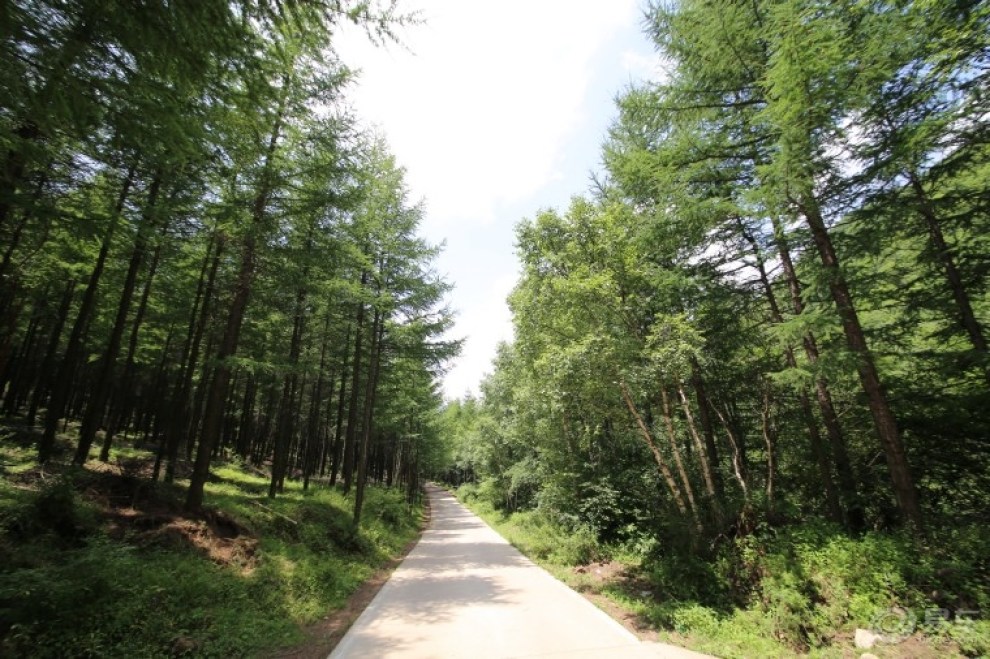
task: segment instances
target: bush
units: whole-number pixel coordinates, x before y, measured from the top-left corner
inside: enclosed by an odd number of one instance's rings
[[[187,639],[198,656],[228,656],[242,654],[249,648],[291,638],[291,630],[273,616],[269,601],[254,600],[235,575],[206,563],[194,555],[163,552],[144,553],[105,539],[95,538],[87,546],[64,554],[61,563],[0,574],[0,621],[5,637],[0,649],[8,656],[56,657],[77,656],[123,657],[169,655],[178,639]]]
[[[687,633],[691,632],[707,634],[716,633],[719,623],[719,619],[716,612],[706,607],[694,603],[677,609],[673,614],[672,619],[674,629],[680,633]]]
[[[97,512],[91,507],[79,501],[73,481],[67,477],[62,477],[47,484],[39,490],[6,507],[2,525],[4,531],[13,538],[23,542],[39,536],[50,536],[60,544],[65,545],[77,544],[86,536],[94,532],[99,522]]]
[[[990,620],[973,620],[971,621],[956,621],[946,626],[946,635],[953,641],[957,643],[962,653],[969,657],[985,657],[990,656]]]
[[[550,552],[550,560],[554,563],[570,566],[586,564],[598,559],[603,555],[596,533],[590,527],[582,526],[569,533],[563,533],[557,537],[554,549]]]
[[[981,565],[984,530],[959,528],[950,535],[958,542],[926,547],[906,533],[869,533],[855,538],[826,523],[808,523],[775,531],[767,528],[723,545],[714,561],[686,552],[658,552],[646,560],[639,574],[655,585],[656,599],[644,603],[643,616],[660,627],[690,634],[699,640],[697,648],[724,656],[756,656],[789,654],[829,646],[838,635],[848,635],[855,627],[869,628],[874,616],[895,606],[911,610],[918,620],[924,620],[926,608],[985,610],[986,589]],[[947,624],[939,630],[921,630],[956,643],[965,655],[984,656],[990,647],[990,623],[979,621]]]
[[[103,511],[82,498],[69,480],[55,481],[36,493],[0,484],[0,656],[73,657],[248,656],[299,639],[299,625],[311,623],[344,604],[348,596],[386,559],[393,556],[417,534],[418,509],[404,503],[401,492],[368,487],[363,527],[355,529],[350,516],[351,501],[329,488],[302,493],[298,483],[290,482],[276,501],[256,498],[265,478],[228,467],[219,469],[223,479],[208,484],[208,500],[221,508],[207,517],[230,522],[248,542],[250,561],[217,565],[191,542],[134,546],[108,536],[102,527]],[[99,479],[88,478],[86,491],[121,487],[122,481],[101,473]],[[139,534],[114,534],[133,541]]]
[[[454,493],[457,499],[465,503],[470,503],[479,500],[479,488],[477,484],[472,482],[468,482],[459,486]]]

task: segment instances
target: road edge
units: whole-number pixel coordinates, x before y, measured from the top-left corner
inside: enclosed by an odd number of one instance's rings
[[[404,546],[401,552],[380,567],[349,596],[344,606],[328,614],[324,619],[305,627],[303,631],[305,638],[297,644],[279,649],[260,656],[266,659],[326,659],[334,650],[354,623],[370,605],[398,567],[419,542],[430,523],[432,515],[431,503],[423,488],[421,489],[424,499],[418,534]]]

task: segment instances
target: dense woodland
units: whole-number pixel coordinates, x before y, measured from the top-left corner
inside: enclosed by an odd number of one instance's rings
[[[543,211],[516,228],[521,277],[510,298],[516,338],[501,349],[479,398],[443,403],[435,381],[459,345],[443,337],[453,321],[443,301],[450,286],[432,269],[437,250],[416,233],[422,214],[384,140],[363,130],[345,98],[354,73],[333,51],[334,35],[347,23],[384,42],[410,19],[392,4],[337,0],[212,0],[130,3],[117,0],[22,0],[0,4],[0,398],[3,443],[31,447],[35,481],[59,470],[105,464],[121,445],[150,451],[149,479],[168,496],[181,488],[186,513],[203,517],[207,484],[253,492],[264,473],[270,509],[246,495],[217,501],[285,543],[311,544],[312,580],[296,587],[283,573],[230,581],[297,601],[303,590],[319,600],[300,619],[323,615],[328,589],[346,570],[328,547],[354,558],[366,484],[378,482],[414,493],[423,474],[460,486],[462,498],[532,521],[551,553],[577,548],[566,561],[635,556],[655,627],[713,634],[724,623],[760,637],[736,656],[778,656],[828,646],[842,626],[864,625],[885,606],[990,611],[987,498],[990,494],[990,193],[990,5],[972,0],[848,0],[654,1],[644,12],[663,77],[622,91],[592,190],[563,209]],[[8,568],[0,574],[1,631],[21,634],[18,648],[60,649],[37,640],[63,628],[48,622],[91,596],[76,573],[127,565],[134,575],[160,575],[104,539],[80,542],[23,520],[54,502],[70,511],[96,471],[78,470],[74,493],[2,482],[4,502],[0,546]],[[373,523],[395,526],[394,546],[413,532],[412,510],[383,495]],[[973,637],[950,633],[953,652],[990,653],[990,622]],[[105,576],[107,608],[124,600],[116,577]],[[103,648],[122,648],[120,630],[100,629]],[[349,527],[318,501],[351,506]],[[153,653],[174,654],[174,640],[163,635]],[[311,480],[340,489],[313,497]],[[281,509],[311,519],[306,533]],[[30,541],[49,552],[42,572]],[[215,632],[207,614],[188,624]],[[725,639],[707,650],[733,656]]]
[[[286,478],[320,478],[356,491],[354,518],[360,517],[364,484],[371,479],[417,487],[420,455],[436,437],[430,419],[440,401],[434,380],[458,345],[440,338],[452,320],[442,301],[449,287],[431,268],[437,249],[416,235],[423,208],[409,199],[402,173],[380,138],[363,131],[345,99],[352,73],[332,50],[332,37],[343,23],[354,23],[376,41],[388,40],[407,19],[388,3],[283,0],[126,3],[102,0],[3,2],[0,116],[0,384],[3,412],[12,426],[35,436],[39,462],[107,460],[114,442],[135,440],[157,452],[152,479],[189,478],[186,508],[199,510],[212,457],[234,457],[271,468],[270,497],[282,490]]]
[[[857,2],[684,0],[651,3],[645,25],[658,51],[662,80],[625,90],[603,148],[604,170],[588,195],[519,223],[516,244],[523,274],[510,297],[516,340],[502,348],[480,399],[457,402],[445,410],[452,457],[444,478],[504,512],[534,510],[567,530],[656,556],[704,557],[703,572],[727,561],[750,571],[748,578],[720,572],[736,606],[760,599],[760,578],[775,571],[758,561],[784,529],[810,524],[819,549],[866,532],[905,539],[899,569],[916,560],[967,565],[939,602],[935,576],[927,573],[928,606],[987,608],[987,497],[990,492],[990,356],[988,352],[990,249],[990,7],[986,3],[942,1]],[[810,610],[830,598],[826,582],[797,588],[803,627],[770,631],[799,648],[818,645]],[[698,600],[698,591],[682,588],[670,596]],[[697,579],[686,568],[666,580]],[[799,572],[796,584],[819,577]],[[906,601],[888,593],[887,606]]]

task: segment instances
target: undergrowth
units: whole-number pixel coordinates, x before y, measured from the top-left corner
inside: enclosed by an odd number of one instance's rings
[[[177,512],[183,489],[84,470],[68,470],[63,475],[34,480],[0,475],[0,656],[63,657],[155,657],[178,656],[217,657],[249,656],[302,640],[302,627],[343,606],[350,594],[380,566],[396,554],[418,533],[420,509],[407,505],[401,492],[368,487],[363,526],[357,531],[350,522],[351,501],[337,491],[313,486],[307,493],[291,480],[275,501],[266,498],[267,479],[235,464],[214,469],[214,479],[207,486],[208,509],[202,519],[188,519]],[[114,508],[114,489],[145,488],[122,507]]]
[[[930,532],[929,540],[921,542],[906,533],[872,532],[854,537],[829,524],[817,521],[779,528],[761,527],[750,535],[696,551],[664,550],[664,542],[631,541],[620,545],[601,545],[588,529],[568,529],[538,509],[506,514],[497,510],[470,484],[459,487],[457,496],[524,553],[573,586],[602,594],[634,613],[640,622],[658,631],[660,638],[721,657],[850,656],[854,631],[901,621],[911,635],[893,637],[873,650],[880,657],[990,657],[990,559],[990,530],[976,525]],[[617,578],[596,583],[574,567],[597,560],[621,563]]]

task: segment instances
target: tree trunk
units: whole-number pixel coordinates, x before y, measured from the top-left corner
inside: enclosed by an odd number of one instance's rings
[[[26,161],[23,150],[11,148],[7,152],[0,180],[0,229],[6,223],[13,205],[12,201],[16,196],[16,192],[25,174]],[[26,142],[33,142],[39,138],[40,132],[38,125],[33,121],[28,120],[21,123],[15,131],[16,137],[20,140]]]
[[[357,478],[353,516],[354,525],[359,526],[364,498],[364,492],[368,477],[368,458],[371,441],[374,407],[381,360],[382,346],[384,335],[384,318],[382,313],[376,309],[373,320],[371,337],[372,342],[369,348],[369,376],[366,389],[362,427],[362,437],[357,468]]]
[[[261,179],[252,207],[252,220],[242,245],[240,266],[224,332],[216,356],[217,365],[208,391],[201,435],[185,504],[186,510],[195,511],[201,509],[204,488],[208,475],[212,452],[220,436],[223,414],[223,408],[227,395],[231,371],[228,360],[236,354],[240,332],[250,296],[254,277],[257,241],[263,225],[274,183],[271,176],[272,162],[281,135],[286,99],[283,98],[275,119],[265,154]]]
[[[174,390],[170,405],[171,413],[165,431],[165,437],[167,465],[164,481],[171,484],[174,480],[175,470],[183,435],[189,432],[191,427],[189,399],[203,337],[209,317],[217,273],[225,244],[224,238],[214,231],[200,274],[185,340],[181,354],[179,379]],[[200,385],[206,387],[205,382]]]
[[[960,323],[966,332],[974,348],[982,358],[981,365],[986,381],[990,385],[990,359],[988,359],[988,346],[981,326],[976,317],[968,294],[949,247],[946,241],[934,208],[923,185],[914,172],[909,172],[908,175],[912,188],[917,196],[919,210],[925,221],[933,249],[944,271],[947,282],[958,312]]]
[[[138,228],[109,341],[101,361],[96,383],[82,423],[74,463],[80,465],[85,463],[98,428],[102,423],[123,336],[136,284],[139,271],[143,263],[147,245],[147,236],[155,219],[154,214],[161,185],[161,172],[155,175],[149,189],[147,203],[142,222]],[[106,460],[109,456],[109,444],[112,439],[107,431],[106,450],[106,458],[101,453],[101,459]]]
[[[625,403],[630,413],[633,417],[640,431],[641,436],[653,455],[662,476],[670,491],[681,514],[686,517],[690,514],[685,502],[684,496],[663,456],[655,442],[649,429],[634,405],[627,385],[620,381],[619,385]],[[696,526],[701,532],[700,522],[695,516]]]
[[[340,385],[338,393],[334,436],[331,448],[329,486],[335,485],[340,467],[342,455],[344,411],[347,390],[346,389],[348,377],[348,360],[350,349],[350,335],[351,327],[348,325],[343,344],[342,361],[340,372]]]
[[[67,283],[50,336],[40,371],[40,377],[33,392],[27,420],[28,425],[34,425],[40,404],[52,385],[53,368],[62,331],[71,307],[71,302],[75,292],[76,283],[75,279],[70,279]]]
[[[134,178],[135,167],[131,166],[124,178],[106,230],[96,262],[92,271],[62,359],[53,382],[52,392],[46,412],[43,434],[38,446],[39,462],[44,463],[50,459],[55,443],[55,437],[58,421],[62,416],[69,398],[71,387],[82,352],[82,338],[95,307],[97,289],[104,270],[112,239],[121,215]]]
[[[356,332],[352,370],[351,392],[347,418],[346,434],[343,448],[342,475],[344,483],[344,494],[348,493],[352,484],[354,470],[357,414],[363,334],[363,326],[365,311],[364,301],[359,301],[355,326]],[[368,272],[362,272],[361,279],[361,285],[362,291],[367,282]]]
[[[799,406],[808,431],[811,453],[817,465],[824,489],[829,518],[838,523],[842,522],[843,516],[840,501],[832,475],[832,464],[820,434],[819,429],[806,388],[802,386],[798,393]],[[751,247],[760,279],[771,313],[771,321],[778,325],[783,323],[784,319],[774,291],[770,282],[762,252],[756,240],[740,221],[740,231]],[[781,249],[781,258],[784,263],[784,271],[789,281],[792,292],[796,292],[795,305],[795,313],[800,314],[803,309],[798,285],[789,254],[786,249]],[[785,348],[785,361],[789,368],[794,369],[798,367],[796,356],[792,347],[788,344]],[[841,432],[836,424],[835,430],[841,443]],[[831,410],[831,400],[829,396],[827,403]],[[824,384],[821,378],[815,378],[817,382]]]
[[[682,386],[678,383],[677,390],[685,416],[690,435],[694,441],[701,469],[707,492],[712,502],[713,510],[717,518],[721,518],[720,502],[715,491],[713,469],[705,445],[698,432],[688,400]]]
[[[715,439],[715,432],[710,413],[711,405],[700,366],[693,355],[690,359],[691,367],[691,383],[694,390],[698,404],[698,420],[701,426],[702,434],[707,452],[713,468],[714,484],[716,495],[720,501],[724,499],[724,485],[722,475],[720,471],[720,462],[719,453]]]
[[[136,367],[135,361],[141,329],[143,324],[154,280],[160,260],[166,229],[163,225],[161,240],[156,246],[148,269],[142,294],[133,320],[129,337],[127,353],[124,362],[124,372],[119,386],[115,386],[116,392],[116,403],[117,413],[111,416],[113,421],[108,429],[107,438],[101,451],[100,459],[105,462],[108,458],[109,442],[119,428],[125,428],[125,433],[134,405],[134,399],[133,384]],[[151,395],[157,395],[156,391]]]
[[[815,376],[815,392],[836,469],[841,497],[845,504],[848,526],[853,530],[861,530],[865,524],[863,510],[845,439],[826,380],[821,374]],[[801,287],[790,253],[790,248],[783,226],[778,217],[772,217],[774,241],[781,259],[782,268],[787,281],[794,313],[799,316],[804,310]],[[812,332],[808,331],[803,336],[803,346],[808,362],[814,366],[819,360],[819,353],[816,339]]]
[[[858,358],[857,368],[863,390],[867,397],[871,414],[888,464],[896,498],[900,509],[908,522],[919,532],[923,529],[923,519],[915,485],[904,448],[899,435],[895,418],[889,404],[866,341],[850,291],[840,268],[837,255],[816,202],[809,193],[802,200],[802,211],[810,229],[829,282],[829,287],[840,318],[848,346]]]
[[[776,456],[777,434],[771,415],[771,403],[769,387],[765,386],[763,394],[763,404],[761,416],[762,433],[764,438],[766,453],[767,472],[765,493],[767,501],[767,513],[769,521],[774,522],[777,517],[775,486],[776,474]]]
[[[703,530],[689,477],[684,465],[678,445],[669,398],[666,387],[661,387],[661,398],[662,412],[674,461],[682,481],[687,498],[699,533]]]
[[[321,340],[321,346],[317,380],[313,388],[307,422],[306,439],[306,458],[304,462],[304,474],[303,487],[304,491],[308,490],[310,478],[316,467],[316,460],[323,455],[324,450],[320,428],[323,392],[326,380],[325,371],[329,339],[331,315],[328,310],[326,317]],[[333,376],[331,372],[330,382],[333,383]],[[316,450],[317,446],[320,450],[317,454]]]
[[[716,406],[715,411],[721,422],[725,430],[727,439],[732,452],[732,460],[733,472],[746,500],[747,504],[749,500],[749,490],[745,467],[745,459],[742,454],[741,443],[735,434],[729,421]]]
[[[304,328],[304,310],[306,299],[306,292],[301,287],[296,294],[293,328],[289,354],[289,373],[284,379],[277,434],[275,439],[272,476],[268,494],[269,498],[275,498],[285,474],[289,459],[288,452],[290,440],[294,432],[294,404],[297,394],[298,376],[295,371],[299,359]]]
[[[24,397],[26,385],[25,381],[29,379],[29,363],[32,358],[39,335],[40,314],[39,309],[43,301],[48,295],[47,286],[45,292],[35,303],[26,331],[15,357],[7,363],[0,378],[0,392],[4,391],[5,382],[7,386],[3,401],[4,414],[11,415],[15,414],[20,407]]]

